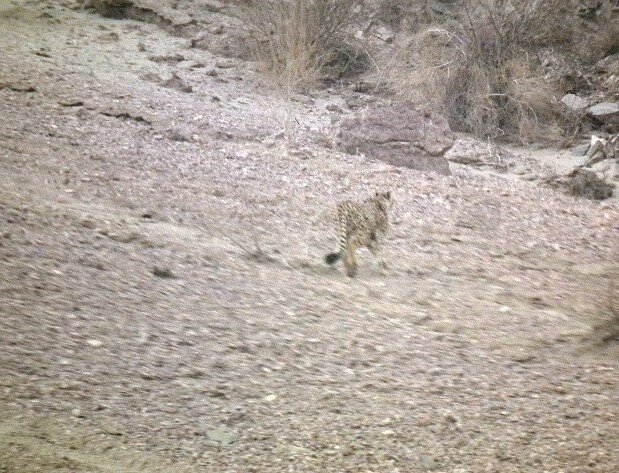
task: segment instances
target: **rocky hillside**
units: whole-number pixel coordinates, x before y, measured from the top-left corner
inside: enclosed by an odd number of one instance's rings
[[[523,143],[527,133],[492,137],[459,130],[440,104],[447,95],[410,95],[395,68],[386,74],[389,55],[407,41],[433,41],[455,31],[453,2],[424,2],[425,10],[398,11],[398,2],[378,2],[346,28],[346,57],[365,64],[352,72],[337,61],[308,69],[316,73],[304,85],[276,80],[277,64],[256,61],[255,17],[245,16],[252,2],[182,1],[17,1],[0,4],[0,457],[0,472],[249,472],[423,472],[612,472],[619,468],[615,445],[618,355],[619,209],[611,124],[587,119],[588,107],[617,99],[600,85],[613,75],[603,71],[589,89],[562,89],[587,102],[577,128],[557,128],[559,141]],[[392,190],[395,201],[382,266],[367,252],[359,251],[359,276],[351,279],[322,260],[336,243],[331,211],[338,200],[365,198],[377,190]],[[594,30],[603,26],[595,10],[579,17]],[[531,71],[520,64],[518,81]],[[423,24],[441,29],[432,37]]]

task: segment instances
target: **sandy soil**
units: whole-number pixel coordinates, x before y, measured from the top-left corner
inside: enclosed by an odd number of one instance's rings
[[[330,149],[337,106],[348,110],[375,100],[346,88],[327,89],[308,96],[286,97],[260,84],[253,64],[212,54],[152,24],[103,18],[88,12],[31,0],[0,5],[0,472],[212,471],[217,472],[611,472],[619,470],[617,407],[619,351],[611,320],[617,309],[619,209],[616,199],[601,203],[574,199],[510,173],[500,175],[456,167],[452,177],[426,175]],[[339,199],[361,197],[380,189],[392,189],[396,199],[393,230],[385,248],[386,270],[365,253],[356,279],[324,265],[321,257],[336,244],[329,211]]]

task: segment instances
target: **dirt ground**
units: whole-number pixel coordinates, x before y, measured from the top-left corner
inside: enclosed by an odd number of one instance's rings
[[[67,9],[52,2],[0,2],[0,472],[462,472],[619,472],[618,384],[619,350],[611,319],[618,312],[619,205],[616,199],[600,203],[573,198],[508,172],[501,175],[456,166],[451,177],[427,175],[330,148],[335,109],[368,104],[373,98],[340,87],[287,98],[260,83],[253,63],[213,55],[151,23],[103,18],[88,11]],[[336,242],[329,211],[337,200],[362,197],[382,188],[394,192],[393,230],[385,248],[386,270],[362,253],[359,277],[350,279],[321,261]]]

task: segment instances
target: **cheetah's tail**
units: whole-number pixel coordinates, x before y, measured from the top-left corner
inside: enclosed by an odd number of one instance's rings
[[[324,259],[327,264],[332,265],[336,263],[342,256],[342,252],[334,252],[327,254]]]

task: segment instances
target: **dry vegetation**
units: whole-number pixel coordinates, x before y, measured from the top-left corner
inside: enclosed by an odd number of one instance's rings
[[[580,118],[562,106],[559,100],[565,92],[560,82],[544,65],[540,53],[545,52],[552,56],[569,57],[572,62],[592,63],[617,50],[617,22],[613,20],[611,2],[606,2],[599,15],[595,42],[584,44],[580,32],[579,2],[558,0],[540,2],[536,0],[486,0],[478,3],[467,0],[461,3],[457,20],[448,21],[439,27],[431,25],[411,38],[399,56],[409,57],[409,64],[399,58],[391,62],[391,79],[397,91],[442,111],[448,118],[453,130],[469,132],[479,137],[501,138],[525,143],[536,142],[556,142],[568,137],[578,129]],[[411,51],[415,63],[411,64]]]
[[[356,12],[354,0],[259,0],[249,2],[243,11],[244,20],[252,27],[252,48],[256,57],[261,61],[267,74],[280,86],[290,89],[301,89],[317,85],[320,81],[333,77],[339,78],[350,73],[351,69],[358,72],[364,68],[364,56],[345,42],[343,36]]]
[[[442,111],[448,118],[453,129],[472,133],[481,137],[516,139],[521,142],[556,139],[574,124],[574,117],[567,116],[559,103],[560,95],[555,84],[546,78],[536,54],[539,49],[569,44],[572,40],[577,10],[574,3],[557,0],[542,2],[523,0],[515,2],[490,0],[482,2],[462,2],[458,20],[447,22],[439,27],[431,25],[411,38],[399,56],[409,56],[409,65],[396,58],[392,66],[391,80],[399,91]]]
[[[449,15],[436,15],[425,0],[382,0],[378,2],[356,2],[352,0],[271,0],[267,2],[251,1],[244,15],[253,30],[253,50],[273,82],[290,90],[316,86],[325,81],[350,76],[365,71],[370,62],[362,47],[353,46],[354,33],[383,25],[400,35],[394,46],[378,48],[378,75],[389,84],[392,92],[442,112],[448,118],[453,129],[480,137],[527,143],[536,142],[563,143],[579,130],[582,118],[562,105],[559,99],[571,89],[566,80],[549,71],[548,56],[573,65],[590,65],[618,49],[619,24],[613,16],[613,1],[607,0],[589,22],[593,40],[583,41],[583,22],[588,14],[577,0],[491,0],[454,2]]]
[[[545,40],[523,41],[513,54],[476,56],[472,37],[495,39],[496,30],[452,6],[444,18],[425,7],[442,2],[365,0],[369,10],[356,10],[351,1],[278,2],[253,0],[136,1],[115,17],[75,0],[17,0],[0,3],[0,407],[0,472],[160,473],[199,472],[558,472],[603,473],[619,471],[616,416],[619,353],[618,242],[619,205],[614,198],[599,203],[583,197],[603,198],[609,190],[589,170],[556,181],[562,192],[538,184],[554,169],[561,177],[593,155],[573,157],[571,151],[500,146],[459,135],[450,160],[452,175],[431,174],[381,161],[376,156],[344,153],[341,132],[367,108],[401,121],[404,113],[386,115],[389,85],[436,107],[419,121],[422,131],[444,107],[457,70],[474,78],[462,93],[496,111],[502,92],[509,108],[536,101],[531,93],[558,93],[532,52]],[[387,269],[363,250],[356,279],[326,265],[321,257],[337,243],[332,219],[336,201],[362,198],[382,189],[395,191],[392,225],[384,250]],[[236,15],[240,6],[254,23],[255,52],[264,59],[266,82],[293,87],[317,87],[346,71],[347,51],[368,49],[381,83],[370,74],[315,93],[285,95],[261,84],[242,42],[248,30]],[[377,7],[390,6],[386,16],[375,15]],[[530,120],[552,121],[538,111]],[[505,58],[499,68],[489,57]],[[556,49],[574,47],[559,40]]]

